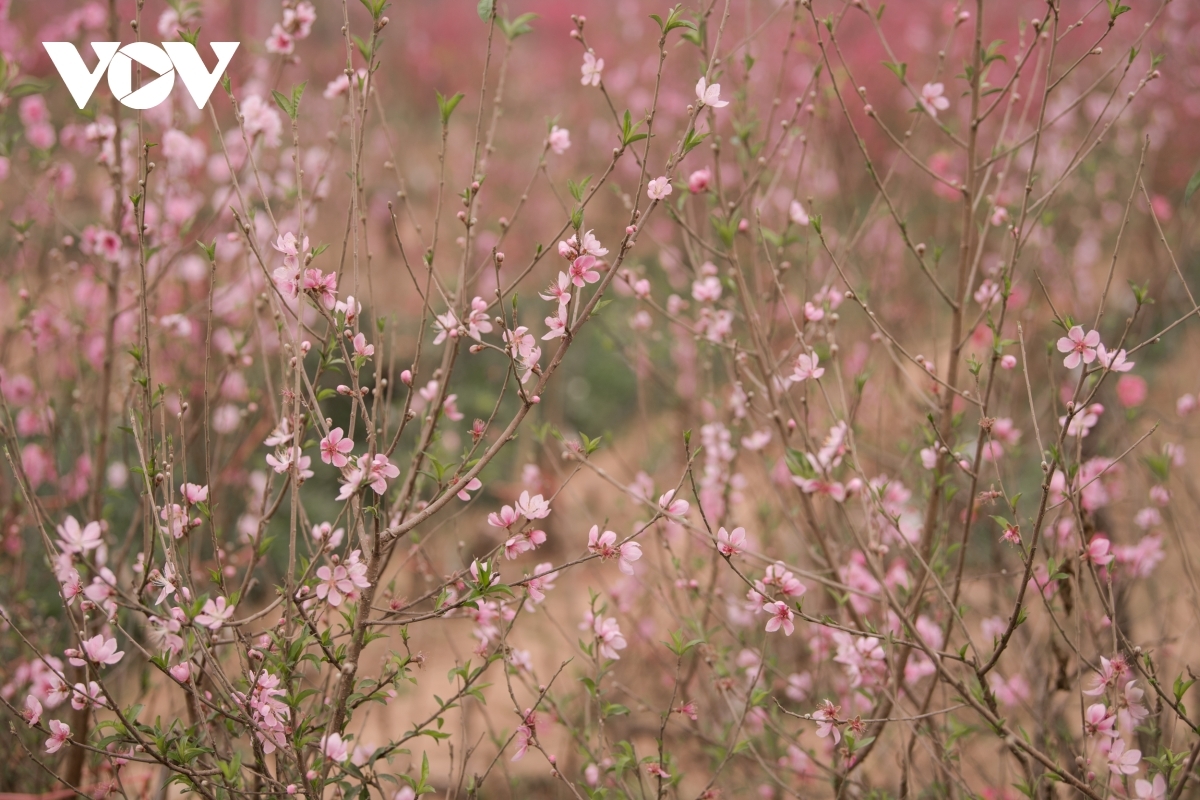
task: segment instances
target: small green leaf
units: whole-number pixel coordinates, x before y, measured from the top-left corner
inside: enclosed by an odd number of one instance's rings
[[[477,11],[479,16],[482,21],[486,22],[490,21],[494,12],[494,0],[479,0],[477,7]]]
[[[882,64],[889,69],[898,79],[902,83],[905,81],[907,68],[907,64],[903,62],[899,63],[885,62]]]
[[[454,110],[464,97],[464,94],[460,92],[448,97],[443,96],[440,92],[435,91],[440,113],[442,125],[446,126]]]
[[[1183,205],[1188,205],[1191,198],[1200,187],[1200,168],[1198,168],[1189,181],[1185,189],[1183,201]]]

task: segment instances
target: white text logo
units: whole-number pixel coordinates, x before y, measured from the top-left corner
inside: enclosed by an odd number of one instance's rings
[[[103,73],[107,70],[109,87],[115,97],[126,107],[139,110],[152,108],[165,100],[173,87],[176,72],[198,108],[203,108],[239,45],[235,42],[212,42],[211,46],[218,60],[215,69],[209,72],[193,44],[185,42],[165,42],[160,47],[146,42],[136,42],[123,46],[118,42],[93,42],[91,46],[99,60],[94,70],[89,70],[74,44],[67,42],[43,42],[44,46],[77,105],[82,110],[95,90]],[[157,76],[136,90],[131,86],[134,61]]]

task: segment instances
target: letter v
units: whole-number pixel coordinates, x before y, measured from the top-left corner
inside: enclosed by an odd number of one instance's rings
[[[162,46],[170,57],[198,109],[203,109],[221,76],[240,44],[236,42],[212,42],[211,46],[218,59],[217,65],[210,74],[194,46],[186,42],[164,42]]]
[[[72,42],[44,42],[43,45],[79,108],[83,110],[101,78],[120,46],[120,42],[95,42],[91,45],[99,60],[94,71],[89,72],[81,56]]]

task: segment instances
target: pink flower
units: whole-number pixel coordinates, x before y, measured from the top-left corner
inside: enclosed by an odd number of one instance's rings
[[[545,598],[545,592],[553,589],[557,574],[552,572],[554,566],[549,561],[535,565],[533,577],[525,584],[531,600],[535,603],[541,603]]]
[[[1075,325],[1068,332],[1067,336],[1060,338],[1057,343],[1057,349],[1062,353],[1068,354],[1064,360],[1064,366],[1068,369],[1074,369],[1082,362],[1086,364],[1092,363],[1096,358],[1097,353],[1096,349],[1100,342],[1100,334],[1093,329],[1085,334],[1081,326]]]
[[[792,377],[793,381],[802,382],[810,379],[819,379],[825,372],[824,368],[818,366],[819,360],[819,356],[815,353],[801,353],[796,360]]]
[[[41,703],[36,696],[31,694],[26,697],[25,708],[20,715],[31,728],[39,723],[43,709]]]
[[[767,567],[764,573],[763,584],[767,586],[775,586],[786,597],[800,597],[806,592],[806,588],[782,563],[778,562]]]
[[[619,560],[618,565],[620,570],[627,575],[633,575],[634,573],[632,562],[639,560],[642,556],[641,546],[636,542],[629,541],[624,543],[619,546]]]
[[[602,560],[619,560],[619,568],[626,574],[633,574],[632,562],[640,559],[642,555],[640,545],[634,542],[627,542],[618,546],[616,542],[618,536],[612,531],[606,531],[600,534],[598,525],[593,525],[589,532],[588,549],[592,554],[599,556]]]
[[[112,665],[120,662],[124,655],[124,651],[117,651],[118,644],[115,638],[105,638],[102,633],[82,642],[82,652],[76,651],[68,651],[69,661],[73,666],[84,666],[88,661],[100,665]]]
[[[1001,287],[994,281],[989,278],[984,280],[974,294],[974,300],[985,309],[990,308],[999,300]]]
[[[1080,690],[1082,694],[1088,696],[1098,696],[1103,694],[1108,687],[1117,685],[1129,671],[1129,667],[1123,656],[1118,655],[1111,660],[1101,655],[1101,671],[1096,675],[1092,676],[1090,688]]]
[[[1138,779],[1135,783],[1136,796],[1141,800],[1164,800],[1167,796],[1167,785],[1161,773],[1154,776],[1153,782],[1142,779]]]
[[[181,496],[188,505],[198,505],[196,504],[207,502],[209,490],[207,485],[200,485],[189,483],[185,483],[180,488]]]
[[[651,762],[646,765],[646,771],[648,775],[665,780],[671,780],[671,775],[657,762]]]
[[[235,610],[234,606],[229,606],[225,597],[219,596],[215,602],[211,599],[207,600],[202,609],[202,613],[196,616],[195,623],[215,631],[220,629],[231,617]]]
[[[579,287],[583,287],[585,283],[590,284],[596,283],[600,278],[600,274],[593,267],[597,259],[591,255],[583,255],[574,260],[569,270],[571,279],[575,286]]]
[[[680,706],[672,709],[676,713],[686,716],[693,721],[698,720],[698,707],[696,701],[690,701]]]
[[[542,336],[542,340],[550,340],[563,337],[567,334],[566,306],[559,306],[554,315],[545,317],[544,321],[548,329],[547,333]]]
[[[744,448],[751,451],[761,451],[771,440],[772,433],[769,429],[765,428],[754,432],[742,438],[741,443]]]
[[[1107,755],[1109,770],[1116,775],[1132,775],[1138,773],[1142,752],[1137,749],[1127,749],[1124,741],[1118,738],[1113,743]]]
[[[534,733],[530,726],[526,725],[520,725],[515,732],[515,738],[517,745],[515,753],[511,760],[515,762],[524,757],[530,745],[531,740],[534,738]]]
[[[387,489],[387,480],[399,477],[399,468],[391,464],[387,456],[383,454],[376,454],[367,464],[365,482],[370,485],[377,495],[383,495]],[[364,460],[360,458],[360,467]]]
[[[83,710],[89,708],[93,705],[103,705],[104,701],[104,697],[99,685],[96,681],[89,681],[86,686],[82,683],[75,683],[71,699],[72,708],[76,710]]]
[[[457,492],[457,497],[465,503],[471,499],[469,492],[475,491],[482,488],[482,482],[477,478],[473,478]]]
[[[1115,556],[1110,553],[1110,541],[1106,538],[1102,536],[1095,536],[1091,540],[1083,557],[1098,566],[1104,566],[1112,562]]]
[[[1001,368],[1008,370],[1015,368],[1017,361],[1016,357],[1012,355],[1003,355],[1000,360],[1000,364]]]
[[[551,284],[545,292],[538,295],[543,299],[549,301],[557,300],[561,309],[568,305],[572,296],[569,291],[572,281],[571,277],[566,273],[560,271],[557,280],[557,284]]]
[[[348,745],[339,734],[333,733],[322,737],[320,744],[321,752],[332,761],[338,763],[345,762],[349,757],[349,752]]]
[[[586,52],[584,55],[584,60],[581,70],[581,84],[585,86],[599,86],[601,79],[601,74],[604,67],[604,60],[596,58],[592,52]]]
[[[597,639],[599,656],[608,659],[619,660],[620,656],[617,652],[626,648],[627,643],[620,630],[619,624],[615,618],[596,617],[593,624],[593,629]]]
[[[841,710],[839,706],[835,706],[831,701],[825,699],[812,715],[813,719],[819,722],[817,733],[818,737],[823,738],[832,736],[835,744],[839,743],[841,739],[840,731],[836,723]]]
[[[1185,416],[1191,413],[1196,409],[1198,404],[1195,396],[1189,393],[1183,395],[1177,399],[1176,406],[1176,411],[1179,416]]]
[[[58,720],[50,720],[49,725],[51,736],[45,743],[45,749],[47,753],[56,753],[68,742],[71,736],[71,730],[69,725]]]
[[[669,490],[658,498],[658,507],[663,510],[668,517],[682,517],[687,514],[690,504],[685,500],[675,497],[675,490]]]
[[[714,84],[708,85],[705,78],[702,76],[696,85],[696,94],[699,105],[703,106],[706,105],[716,108],[721,108],[727,106],[728,102],[720,99],[720,84]]]
[[[181,683],[187,683],[190,678],[191,673],[190,666],[190,662],[184,662],[171,666],[168,671],[172,678]]]
[[[519,519],[519,513],[511,506],[506,505],[501,508],[500,512],[492,512],[488,517],[488,522],[491,526],[504,529],[511,528]]]
[[[328,602],[330,606],[337,607],[342,603],[344,596],[352,591],[354,587],[344,566],[338,565],[331,570],[329,566],[324,565],[317,570],[317,576],[321,581],[316,588],[316,593],[319,598]]]
[[[741,547],[744,545],[746,537],[745,529],[742,527],[737,527],[731,532],[727,531],[724,527],[718,529],[717,540],[717,550],[724,556],[728,558],[742,554]]]
[[[545,532],[540,530],[533,530],[508,538],[504,544],[505,558],[512,561],[522,554],[536,549],[537,546],[545,542]]]
[[[515,510],[527,519],[531,521],[547,517],[550,513],[550,506],[548,502],[544,500],[542,494],[536,494],[531,497],[527,489],[521,495],[515,505]]]
[[[477,296],[472,299],[471,308],[466,321],[467,327],[467,335],[479,342],[482,334],[492,332],[493,326],[488,317],[488,302]]]
[[[1142,405],[1148,396],[1148,388],[1147,383],[1141,376],[1123,375],[1117,380],[1116,389],[1118,401],[1124,408],[1132,408]]]
[[[789,210],[789,218],[792,223],[802,227],[808,226],[810,222],[809,216],[801,203],[797,200],[793,200],[790,205]]]
[[[316,525],[312,528],[311,534],[314,541],[317,545],[324,548],[331,549],[338,547],[342,541],[344,536],[344,528],[333,529],[331,523],[327,522],[323,522]]]
[[[328,310],[333,311],[336,304],[337,282],[337,274],[333,272],[324,275],[321,270],[314,268],[304,270],[303,286],[304,290],[312,293],[317,300]]]
[[[692,297],[699,302],[714,302],[720,298],[722,294],[722,286],[719,278],[715,276],[710,275],[697,280],[692,285]]]
[[[1123,373],[1131,371],[1135,365],[1135,362],[1126,360],[1126,350],[1122,349],[1114,353],[1106,350],[1102,343],[1096,349],[1098,360],[1101,365],[1108,367],[1111,371]]]
[[[440,344],[448,338],[455,338],[459,337],[458,321],[453,311],[449,311],[445,314],[435,316],[434,327],[437,332],[433,344],[436,345]]]
[[[1116,717],[1101,703],[1091,705],[1086,709],[1084,717],[1084,733],[1089,736],[1106,736],[1114,739],[1119,735],[1115,729]]]
[[[374,355],[375,349],[373,344],[368,344],[364,334],[361,332],[356,334],[353,340],[353,346],[355,354],[362,357],[368,358]]]
[[[320,440],[320,453],[322,461],[327,464],[331,464],[339,469],[345,467],[348,462],[347,456],[353,449],[354,443],[351,439],[343,437],[343,429],[339,427],[331,430],[325,437]]]
[[[927,83],[922,87],[921,94],[919,101],[924,108],[931,116],[936,118],[938,110],[946,110],[950,104],[948,99],[944,96],[944,86],[941,82],[933,84]]]
[[[72,516],[68,516],[64,522],[57,527],[60,545],[65,553],[84,554],[99,547],[101,543],[101,537],[102,531],[100,523],[94,521],[81,528],[79,522]]]
[[[661,176],[649,181],[647,192],[650,199],[656,201],[660,201],[664,199],[673,192],[673,188],[670,183],[669,179],[665,176]]]
[[[548,137],[548,144],[555,154],[561,155],[567,149],[571,146],[569,130],[554,125]]]
[[[775,632],[782,628],[786,636],[790,636],[794,630],[794,613],[785,602],[771,602],[763,605],[762,610],[772,615],[765,627],[766,632]]]
[[[711,170],[708,167],[692,172],[688,179],[688,186],[689,190],[692,194],[696,194],[707,191],[713,177]]]
[[[292,53],[294,49],[294,42],[293,37],[286,32],[281,24],[275,23],[272,29],[271,34],[266,41],[265,45],[267,52],[274,54],[287,55]]]

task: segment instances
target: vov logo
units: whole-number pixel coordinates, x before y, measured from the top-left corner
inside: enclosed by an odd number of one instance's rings
[[[44,42],[42,43],[80,110],[88,103],[106,69],[110,89],[119,102],[131,109],[144,110],[159,105],[170,95],[177,72],[198,108],[204,107],[238,47],[239,42],[212,42],[211,46],[218,60],[216,67],[210,73],[193,44],[185,42],[166,42],[159,46],[144,42],[136,42],[123,46],[118,42],[95,42],[90,44],[98,59],[96,68],[90,71],[73,43],[67,42]],[[158,76],[134,91],[131,85],[134,61]]]

